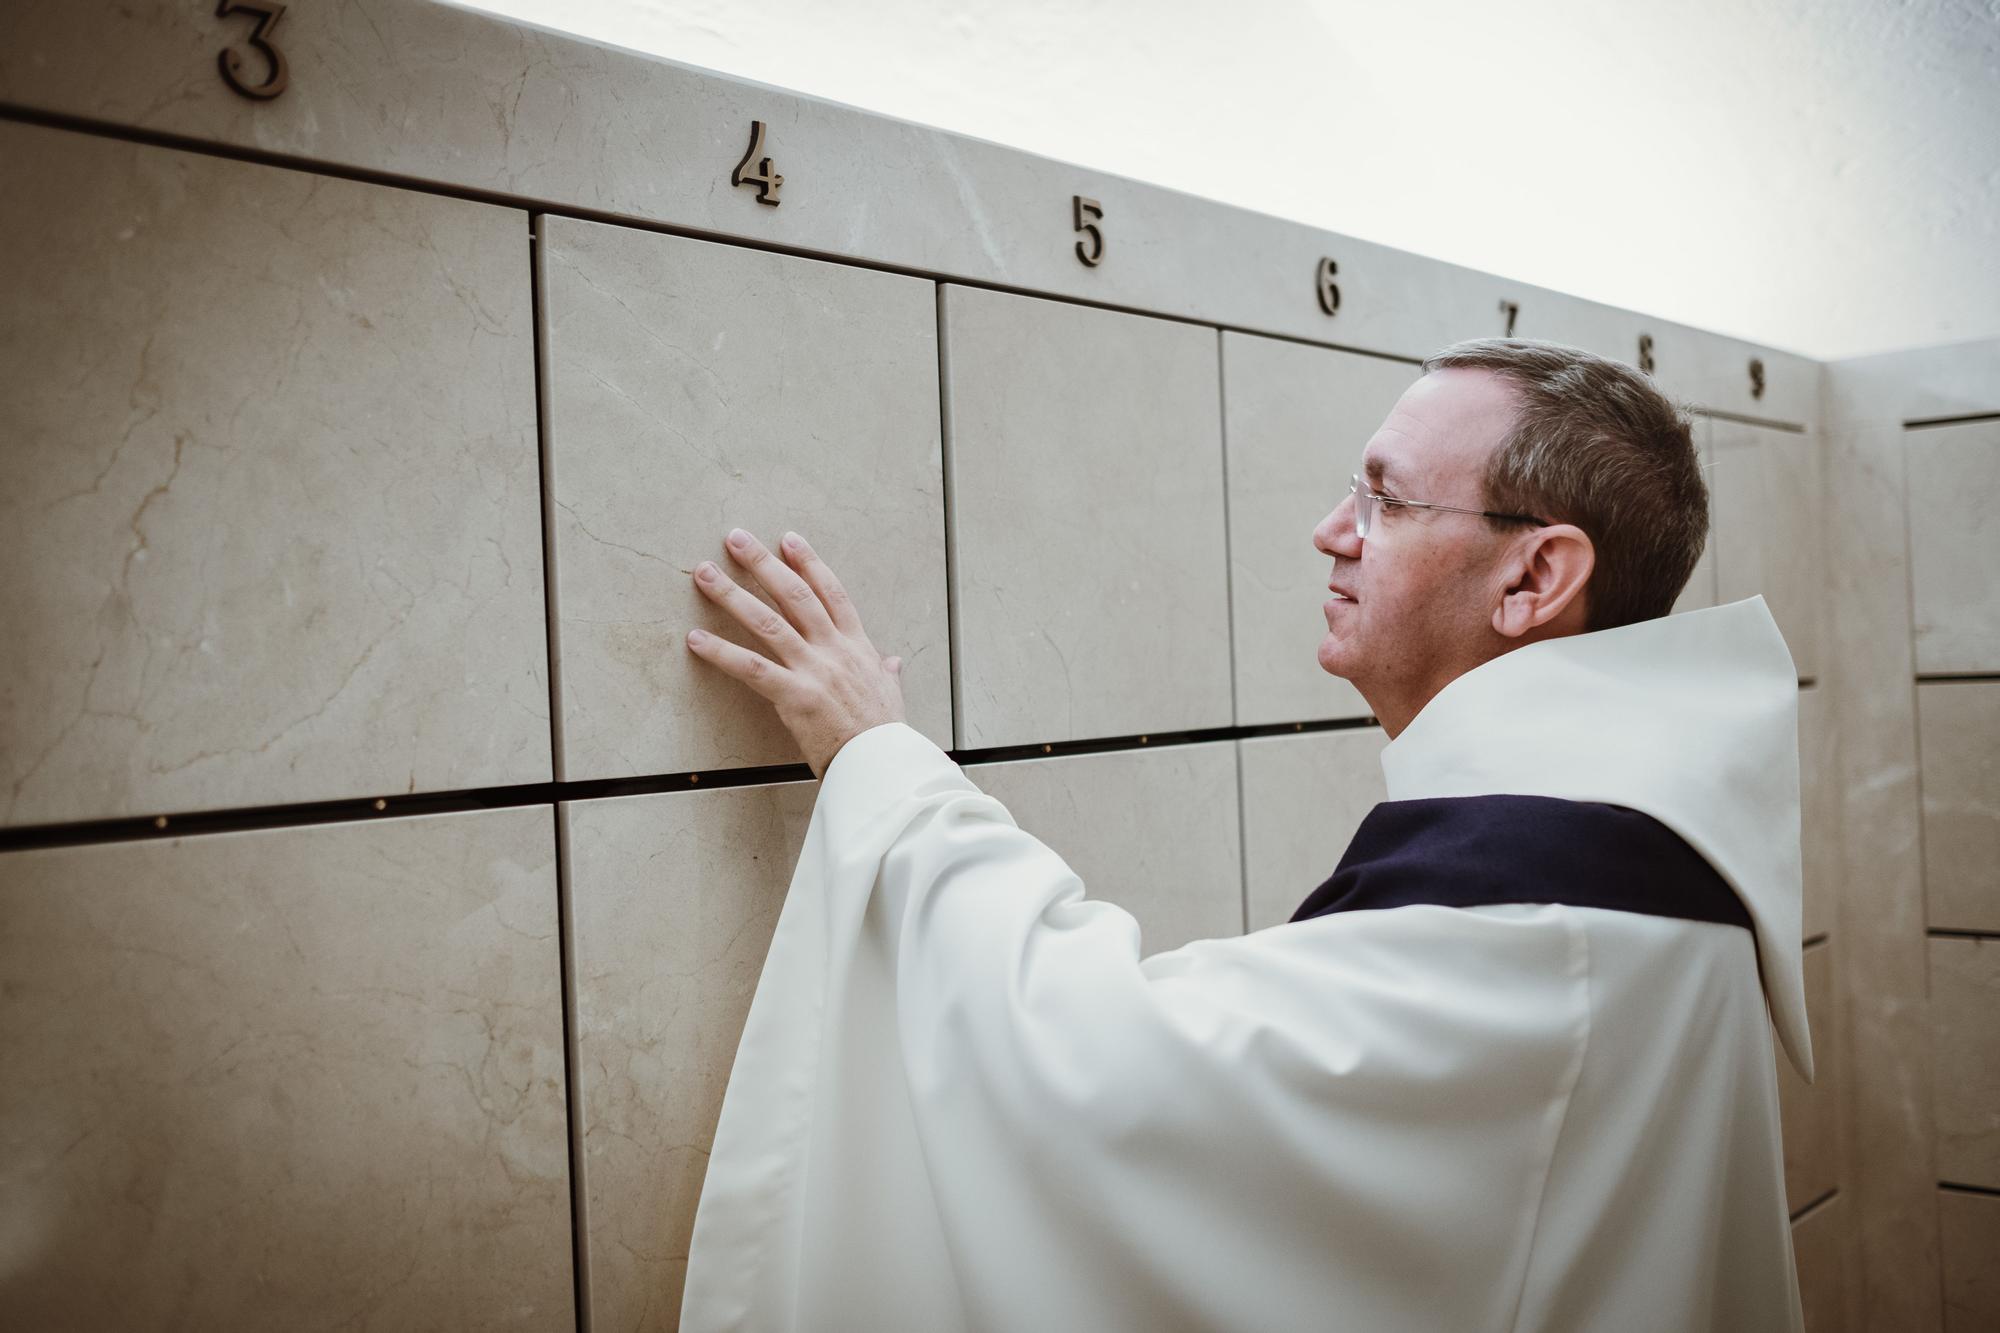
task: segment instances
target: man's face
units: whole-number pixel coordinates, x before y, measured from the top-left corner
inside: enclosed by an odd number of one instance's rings
[[[1354,597],[1325,606],[1328,627],[1316,653],[1322,669],[1355,683],[1380,719],[1406,718],[1448,681],[1485,657],[1493,635],[1492,616],[1500,594],[1494,566],[1507,538],[1477,516],[1379,505],[1365,540],[1354,535],[1355,496],[1346,495],[1312,532],[1316,550],[1333,557],[1330,584]],[[1489,456],[1510,430],[1518,405],[1505,380],[1487,369],[1453,368],[1428,373],[1409,387],[1362,451],[1363,486],[1393,497],[1484,509],[1480,483]]]

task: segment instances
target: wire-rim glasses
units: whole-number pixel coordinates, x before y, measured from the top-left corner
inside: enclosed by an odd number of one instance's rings
[[[1351,492],[1356,497],[1355,514],[1356,537],[1365,539],[1372,524],[1375,509],[1383,505],[1398,505],[1406,507],[1448,511],[1530,523],[1539,526],[1548,526],[1547,521],[1531,515],[1503,513],[1409,500],[1380,495],[1363,486],[1359,474],[1351,474]]]

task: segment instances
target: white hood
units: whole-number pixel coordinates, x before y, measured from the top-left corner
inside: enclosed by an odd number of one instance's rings
[[[1762,984],[1777,1033],[1795,1068],[1809,1081],[1814,1076],[1802,980],[1798,691],[1795,664],[1761,594],[1735,603],[1524,645],[1449,682],[1381,753],[1389,800],[1518,793],[1618,805],[1647,813],[1672,829],[1707,859],[1739,894],[1754,921]]]

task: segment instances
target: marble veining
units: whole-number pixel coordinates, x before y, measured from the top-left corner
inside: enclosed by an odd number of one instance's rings
[[[1311,892],[1333,873],[1365,815],[1388,795],[1379,757],[1388,740],[1379,725],[1355,729],[1250,738],[1238,741],[1242,778],[1243,828],[1248,929],[1255,931],[1286,923]]]
[[[957,745],[969,748],[1228,726],[1232,715],[1217,333],[1212,329],[976,289],[946,285],[942,298],[950,517],[954,667],[958,674]]]
[[[567,803],[577,1046],[590,1300],[593,1326],[638,1332],[677,1326],[695,1212],[731,1066],[818,792],[817,783],[790,783]]]
[[[1017,825],[1050,847],[1080,876],[1086,899],[1109,902],[1131,914],[1139,926],[1138,956],[1149,957],[1200,940],[1243,934],[1236,761],[1232,742],[1217,742],[971,765],[964,771],[975,784],[1006,806]]]
[[[7,927],[0,934],[0,1038],[9,1071],[0,1084],[0,1322],[17,1329],[216,1328],[376,1329],[434,1327],[441,1316],[462,1327],[554,1330],[574,1327],[553,811],[523,808],[0,854]]]
[[[692,570],[712,558],[744,589],[772,601],[722,544],[731,527],[746,527],[774,551],[786,529],[804,534],[844,584],[880,652],[903,657],[903,692],[910,725],[948,746],[951,733],[935,287],[918,279],[564,218],[542,217],[539,228],[549,384],[547,426],[552,474],[566,780],[800,762],[797,746],[763,697],[688,651],[684,634],[697,626],[779,661],[779,653],[695,588]]]
[[[0,123],[0,355],[11,369],[0,411],[0,562],[11,574],[1,585],[0,823],[23,824],[548,780],[549,730],[525,215],[508,210],[17,123]]]

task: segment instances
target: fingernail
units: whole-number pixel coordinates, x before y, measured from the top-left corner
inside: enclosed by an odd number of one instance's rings
[[[786,548],[793,550],[801,550],[804,545],[803,541],[796,533],[788,531],[783,538],[783,543]]]
[[[697,566],[696,574],[698,579],[705,581],[711,580],[716,576],[717,567],[713,562],[705,561]]]
[[[706,638],[706,634],[702,631],[698,629],[689,631],[688,638],[689,643],[693,644],[697,644],[701,642]]]
[[[750,533],[740,528],[735,528],[730,533],[728,539],[730,545],[739,548],[747,547],[750,541]]]

